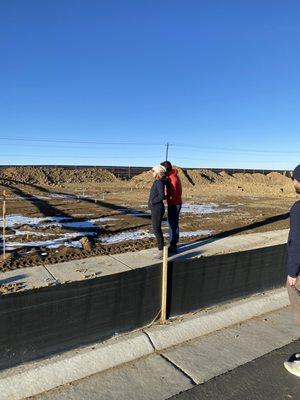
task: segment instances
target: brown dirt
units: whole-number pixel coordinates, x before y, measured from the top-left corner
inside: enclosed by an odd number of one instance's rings
[[[209,170],[205,169],[199,170],[194,170],[192,169],[187,171],[187,173],[194,185],[202,185],[213,184],[222,183],[224,180],[222,176],[221,175]]]
[[[29,168],[8,168],[5,174],[11,179],[0,181],[0,191],[6,189],[8,197],[7,206],[7,214],[19,214],[32,217],[62,215],[71,217],[76,221],[108,216],[117,218],[116,220],[99,225],[98,235],[112,235],[122,232],[141,230],[151,231],[151,222],[149,217],[123,214],[120,208],[124,208],[145,211],[150,187],[153,181],[152,175],[147,172],[127,182],[119,180],[106,171],[89,172],[88,178],[81,182],[83,170],[74,170],[62,178],[65,189],[61,190],[60,171],[49,187],[49,169],[41,168],[34,172]],[[244,228],[240,233],[248,233],[288,228],[288,218],[268,222],[267,218],[287,213],[296,198],[290,179],[274,172],[265,177],[261,174],[231,176],[224,172],[217,174],[207,170],[198,171],[188,170],[188,178],[180,168],[179,172],[183,182],[183,199],[185,203],[216,203],[222,207],[233,207],[232,212],[197,215],[182,213],[180,221],[181,231],[213,230],[213,234],[230,231],[236,228]],[[32,249],[28,247],[13,251],[5,262],[0,265],[2,271],[23,267],[53,263],[99,255],[119,253],[153,247],[156,242],[152,239],[130,240],[115,244],[103,244],[84,239],[85,249],[68,248],[63,246],[56,249],[50,249],[43,247]],[[37,229],[50,235],[38,239],[40,241],[57,237],[62,233],[75,232],[70,229],[54,227]],[[19,232],[17,238],[19,242],[33,241],[37,239],[34,235],[23,234]],[[36,231],[35,227],[24,223],[17,227],[19,231]],[[208,236],[199,236],[188,238],[182,238],[181,242],[194,241]],[[14,229],[7,229],[6,234],[14,234]],[[59,186],[53,186],[53,182],[59,180]],[[44,179],[48,181],[47,185],[40,182]],[[82,198],[76,196],[83,193],[86,197]],[[99,182],[91,182],[92,179],[99,179]],[[14,183],[22,179],[24,183]],[[54,197],[59,192],[62,197]],[[57,173],[52,171],[52,177]]]
[[[287,177],[277,172],[272,172],[268,174],[267,173],[266,177],[269,182],[276,185],[276,184],[283,185],[289,185],[289,187],[291,182],[290,178]]]
[[[188,170],[187,173],[194,185],[198,185],[202,186],[203,185],[207,185],[211,184],[211,180],[206,176],[202,175],[200,171],[194,170]]]
[[[11,167],[0,170],[0,179],[12,180],[20,182],[41,185],[58,185],[68,183],[78,183],[91,182],[95,183],[110,182],[116,182],[119,180],[111,172],[99,168],[65,169],[67,168],[28,167]]]
[[[149,170],[133,177],[130,182],[133,183],[134,187],[139,188],[149,188],[152,186],[153,182],[153,176],[151,170]],[[192,186],[194,184],[190,182],[190,181],[186,174],[181,168],[176,166],[175,168],[178,170],[178,174],[181,180],[182,184],[182,186],[187,188]]]

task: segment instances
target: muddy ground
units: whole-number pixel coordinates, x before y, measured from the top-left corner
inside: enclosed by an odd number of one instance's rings
[[[12,177],[0,180],[0,191],[6,190],[6,211],[7,215],[6,242],[8,258],[0,264],[0,271],[43,264],[48,264],[97,255],[112,254],[149,248],[156,244],[151,234],[151,220],[146,206],[151,181],[143,175],[143,179],[136,178],[131,181],[110,180],[102,182],[83,182],[46,185],[15,180]],[[184,205],[180,220],[181,236],[180,243],[191,242],[216,235],[224,236],[266,231],[288,228],[288,212],[296,197],[289,182],[279,178],[266,187],[265,182],[260,182],[261,176],[256,183],[248,177],[225,177],[219,181],[201,182],[197,185],[188,181],[184,182]],[[165,221],[164,230],[167,234],[167,225]],[[1,218],[0,225],[4,224]]]

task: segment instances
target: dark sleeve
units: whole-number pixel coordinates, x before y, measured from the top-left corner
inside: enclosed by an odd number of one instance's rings
[[[163,201],[164,197],[164,184],[161,180],[157,180],[159,181],[156,181],[156,188],[155,193],[152,199],[152,205],[158,204],[159,203]]]
[[[300,202],[296,202],[292,208],[290,214],[290,231],[288,243],[288,254],[287,271],[289,276],[294,277],[298,276],[300,268]]]

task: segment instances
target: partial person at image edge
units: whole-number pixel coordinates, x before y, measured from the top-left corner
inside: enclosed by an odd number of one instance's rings
[[[179,239],[179,217],[182,205],[182,188],[181,181],[178,174],[178,170],[172,166],[171,162],[165,161],[161,163],[166,169],[167,182],[166,186],[167,190],[168,219],[169,229],[169,255],[177,253],[177,246]]]
[[[299,277],[300,269],[300,202],[298,199],[292,207],[290,211],[290,229],[287,246],[288,259],[287,262],[287,289],[291,305],[295,320],[300,324],[300,281]],[[300,377],[300,354],[295,354],[290,359],[284,363],[285,368],[294,375]],[[293,172],[292,178],[295,190],[297,194],[300,194],[300,165],[298,165]]]
[[[149,198],[148,202],[148,206],[151,212],[151,217],[153,232],[156,238],[158,250],[154,257],[158,259],[162,259],[163,255],[164,239],[161,225],[165,211],[164,201],[165,195],[165,188],[167,180],[166,177],[166,168],[161,165],[157,165],[152,168],[152,172],[154,180],[153,184],[150,190]]]

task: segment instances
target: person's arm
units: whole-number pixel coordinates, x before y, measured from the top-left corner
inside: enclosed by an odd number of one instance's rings
[[[181,196],[182,194],[182,188],[181,181],[179,177],[177,177],[175,190],[176,190],[177,195]]]
[[[161,180],[157,180],[159,181],[156,181],[156,190],[154,195],[152,199],[152,205],[158,204],[159,203],[163,201],[164,197],[164,184]]]
[[[287,266],[288,278],[288,282],[291,286],[295,284],[299,273],[300,267],[300,202],[294,205],[291,211],[290,216],[290,234],[288,244],[288,259]]]
[[[177,197],[178,190],[179,188],[180,182],[178,177],[173,175],[170,179],[169,184],[167,188],[168,189],[168,193],[170,200],[172,200]]]

